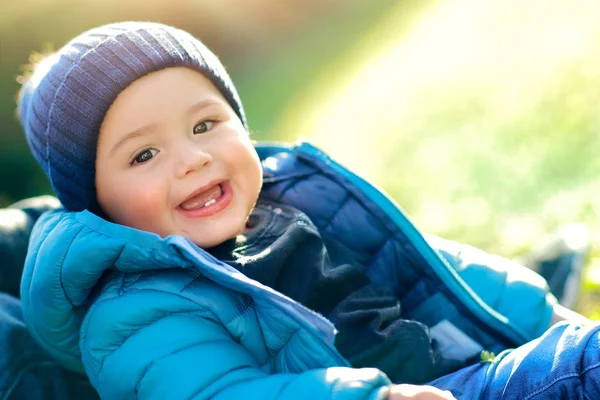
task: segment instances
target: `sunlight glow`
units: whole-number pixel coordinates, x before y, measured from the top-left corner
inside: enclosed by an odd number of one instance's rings
[[[577,166],[577,151],[600,147],[595,126],[597,92],[593,85],[600,84],[600,58],[597,54],[600,41],[600,3],[591,0],[551,1],[448,0],[435,2],[408,25],[398,23],[407,7],[400,5],[361,42],[324,71],[287,110],[274,130],[301,132],[344,164],[375,180],[391,192],[425,231],[443,234],[453,231],[466,232],[484,229],[496,231],[487,238],[507,239],[513,245],[545,230],[555,220],[554,204],[564,212],[567,200],[570,213],[566,218],[579,218],[593,199],[570,194],[586,192],[586,185],[600,181],[590,164],[587,171],[589,177],[576,192],[556,191],[566,195],[553,202],[554,193],[537,191],[542,179],[550,189],[556,176],[569,182],[569,191],[586,177],[568,166]],[[513,210],[505,223],[490,220],[500,207]],[[546,209],[551,216],[546,223],[533,222],[534,212]],[[575,179],[567,181],[569,171]]]
[[[281,127],[292,126],[333,152],[361,167],[361,160],[354,155],[370,148],[369,142],[393,136],[403,136],[403,126],[416,130],[434,103],[445,100],[454,92],[475,91],[496,109],[496,118],[507,119],[516,113],[527,111],[528,105],[539,101],[540,88],[552,83],[560,69],[589,50],[598,38],[600,3],[586,0],[568,1],[491,1],[452,0],[439,2],[405,33],[403,26],[393,26],[399,15],[392,12],[387,23],[371,36],[385,40],[378,49],[360,47],[352,57],[355,62],[349,71],[340,71],[339,64],[326,71],[306,92],[281,120]],[[345,75],[345,80],[335,79],[340,73]],[[397,13],[404,12],[404,7],[398,7]],[[324,95],[323,86],[331,89]]]

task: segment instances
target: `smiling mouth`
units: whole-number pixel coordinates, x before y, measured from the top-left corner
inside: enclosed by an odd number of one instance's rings
[[[210,183],[206,186],[193,193],[177,207],[178,211],[188,218],[193,218],[208,217],[219,213],[227,208],[230,204],[233,198],[233,191],[229,181],[219,181],[221,182]]]
[[[221,184],[217,184],[213,186],[192,196],[179,205],[184,210],[189,211],[201,208],[208,207],[216,203],[218,199],[222,197],[224,193],[223,189]]]

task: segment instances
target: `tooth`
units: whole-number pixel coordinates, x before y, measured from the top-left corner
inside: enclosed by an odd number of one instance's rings
[[[216,203],[216,199],[211,199],[213,200],[210,200],[204,204],[204,207],[210,206],[211,205],[215,203]]]

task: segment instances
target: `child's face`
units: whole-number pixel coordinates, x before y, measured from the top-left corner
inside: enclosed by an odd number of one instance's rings
[[[244,231],[246,221],[255,204],[261,187],[262,177],[260,162],[246,131],[235,113],[214,85],[199,72],[181,67],[175,67],[154,72],[135,81],[120,94],[107,112],[100,131],[97,150],[96,171],[97,200],[109,218],[114,222],[161,235],[184,234],[198,245],[205,248],[216,245]]]

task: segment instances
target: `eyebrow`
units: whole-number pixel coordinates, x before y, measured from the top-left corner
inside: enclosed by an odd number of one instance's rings
[[[217,105],[222,105],[222,102],[212,98],[207,98],[193,105],[188,109],[187,114],[192,114],[210,106]]]
[[[112,148],[109,152],[109,157],[113,155],[116,151],[120,147],[126,142],[131,139],[143,136],[145,134],[149,131],[155,129],[157,124],[149,124],[136,129],[123,136]],[[214,99],[208,98],[210,99],[205,99],[193,105],[187,110],[186,114],[189,115],[193,114],[203,109],[213,105],[219,105],[222,103]]]
[[[142,136],[154,128],[157,124],[151,124],[139,128],[127,134],[120,139],[111,149],[108,154],[109,157],[113,155],[124,143],[131,139]]]

